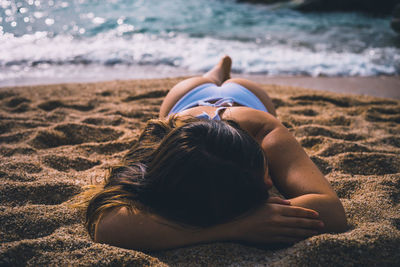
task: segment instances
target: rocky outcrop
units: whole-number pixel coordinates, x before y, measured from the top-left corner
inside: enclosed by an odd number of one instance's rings
[[[396,4],[400,4],[400,0],[239,0],[241,1],[257,3],[271,4],[282,3],[290,3],[293,8],[302,11],[306,12],[321,11],[325,12],[336,11],[359,11],[366,12],[374,14],[391,14],[393,11]]]
[[[269,4],[273,4],[286,2],[290,2],[292,0],[238,0],[238,2],[247,2],[254,3]]]
[[[381,1],[373,0],[302,0],[296,8],[297,9],[303,11],[360,11],[377,14],[391,14],[394,8],[400,1],[398,0],[379,0]]]
[[[392,29],[398,33],[400,33],[400,4],[398,4],[395,8],[393,13],[393,17],[391,21],[391,25]]]

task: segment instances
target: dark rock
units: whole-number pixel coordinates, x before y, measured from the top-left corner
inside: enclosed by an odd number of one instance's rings
[[[400,19],[392,19],[391,24],[392,29],[398,33],[400,33]]]
[[[240,0],[237,2],[245,2],[256,3],[269,4],[273,4],[286,2],[290,2],[292,0]]]
[[[400,33],[400,4],[398,4],[395,8],[393,12],[393,17],[391,21],[391,28],[398,33]]]
[[[292,7],[297,10],[307,12],[321,12],[344,11],[358,11],[370,13],[375,14],[384,14],[388,15],[393,13],[394,7],[398,4],[400,4],[400,0],[382,0],[378,1],[374,0],[302,0],[298,1],[278,0],[240,0],[242,1],[256,3],[272,4],[289,2],[293,4]]]
[[[400,1],[398,0],[383,0],[379,1],[373,0],[305,0],[295,8],[301,11],[359,11],[371,13],[376,14],[391,14],[394,8]]]
[[[398,18],[400,18],[400,3],[395,6],[392,16],[393,14],[393,17]]]

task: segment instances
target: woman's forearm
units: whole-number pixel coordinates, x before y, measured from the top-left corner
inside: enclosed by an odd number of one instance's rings
[[[291,199],[290,200],[291,204],[297,206],[308,208],[316,211],[319,213],[319,217],[324,223],[324,228],[321,230],[324,232],[343,232],[347,230],[347,221],[344,209],[340,201],[337,197],[332,195],[314,194],[307,194]]]
[[[217,241],[223,241],[232,239],[229,223],[224,225],[218,225],[213,227],[201,229],[184,227],[173,223],[159,217],[144,213],[134,213],[123,207],[109,212],[101,217],[96,227],[95,234],[95,241],[101,243],[106,243],[112,245],[131,249],[146,250],[158,250],[175,248],[195,244]]]
[[[293,136],[289,132],[285,127],[278,127],[263,138],[262,143],[262,147],[268,159],[271,174],[274,184],[283,195],[291,200],[292,205],[313,209],[318,212],[325,225],[324,231],[331,232],[341,232],[345,230],[347,226],[345,213],[342,204],[328,181],[311,160]]]

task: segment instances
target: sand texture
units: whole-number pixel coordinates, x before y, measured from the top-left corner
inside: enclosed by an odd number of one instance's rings
[[[281,86],[263,86],[270,94],[277,107],[278,116],[291,131],[313,160],[326,175],[344,204],[350,226],[349,231],[339,234],[325,234],[313,237],[287,248],[258,248],[235,243],[219,243],[202,245],[160,252],[146,253],[93,243],[84,229],[82,214],[68,206],[68,200],[81,190],[81,186],[96,181],[101,181],[108,166],[118,163],[127,148],[135,142],[141,128],[149,118],[156,118],[163,96],[179,79],[120,81],[89,84],[68,84],[0,89],[0,266],[62,266],[69,265],[190,266],[202,265],[219,266],[396,266],[400,260],[400,100],[345,95]]]

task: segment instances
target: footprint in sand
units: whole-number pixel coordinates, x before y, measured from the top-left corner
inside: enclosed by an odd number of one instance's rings
[[[94,104],[91,102],[89,102],[85,104],[67,104],[61,101],[57,100],[52,100],[50,101],[46,101],[38,105],[39,108],[46,111],[51,111],[58,108],[69,108],[74,109],[80,111],[89,111],[95,108]]]
[[[360,104],[359,103],[353,99],[352,99],[345,97],[340,98],[338,97],[332,97],[320,95],[306,94],[308,95],[303,95],[292,97],[290,99],[295,101],[299,105],[325,105],[328,103],[332,104],[339,107],[348,107],[356,105]]]
[[[127,118],[134,119],[141,119],[142,121],[144,120],[146,121],[150,119],[156,118],[158,114],[154,111],[141,110],[131,109],[133,110],[125,111],[118,111],[114,113],[117,115],[119,115]]]
[[[314,126],[306,125],[304,126],[298,127],[295,131],[296,135],[299,136],[324,136],[336,139],[339,139],[352,141],[361,140],[365,139],[365,137],[357,134],[352,133],[346,134],[339,133],[324,127],[318,126]]]
[[[61,209],[55,206],[41,206],[40,208],[29,206],[24,206],[22,207],[6,208],[0,215],[0,231],[2,233],[2,242],[10,242],[18,240],[39,238],[50,235],[58,228],[62,226],[80,222],[79,215],[67,209]],[[18,224],[18,228],[14,226]]]
[[[45,165],[59,171],[67,172],[71,169],[73,169],[77,171],[83,171],[91,168],[102,163],[99,161],[92,161],[84,158],[78,157],[74,158],[70,158],[63,156],[52,155],[49,155],[44,157],[43,158],[42,160],[44,164]]]
[[[400,114],[400,107],[387,108],[377,107],[372,107],[368,109],[368,112],[375,113],[385,114],[392,115]]]
[[[331,126],[350,126],[352,121],[352,120],[344,116],[335,116],[327,119],[319,120],[318,123],[322,125]]]
[[[290,106],[290,104],[283,100],[278,98],[271,97],[271,99],[273,103],[276,110],[283,106]]]
[[[400,218],[391,218],[391,222],[393,226],[395,226],[396,229],[400,231]]]
[[[326,157],[332,156],[343,153],[350,152],[370,152],[371,150],[365,146],[354,143],[332,143],[326,148],[317,155],[321,156]]]
[[[332,180],[330,182],[332,186],[340,199],[341,198],[351,199],[354,194],[361,188],[361,184],[363,183],[362,179],[358,178],[348,178],[344,179]]]
[[[1,91],[0,94],[0,100],[2,100],[10,97],[15,96],[15,93],[10,91]]]
[[[1,147],[0,148],[0,154],[6,157],[10,157],[17,154],[24,155],[28,155],[35,154],[36,152],[36,150],[29,147],[17,147],[15,148],[3,146]]]
[[[333,168],[332,167],[329,162],[317,156],[311,156],[310,158],[324,175],[325,175],[331,172]]]
[[[18,130],[31,129],[39,127],[46,127],[50,125],[47,123],[32,121],[22,121],[8,120],[4,120],[0,122],[0,134],[18,131]]]
[[[326,138],[322,137],[317,137],[311,136],[313,137],[305,137],[301,139],[300,140],[300,144],[303,146],[301,147],[310,148],[316,145],[322,144],[326,142]]]
[[[6,122],[8,121],[1,121],[0,124],[0,134],[8,133],[12,131],[14,129],[12,129],[15,124],[15,122],[10,121]]]
[[[8,171],[6,172],[0,171],[0,179],[3,180],[22,182],[26,182],[38,180],[35,177],[26,175],[26,174],[20,171],[17,171],[17,173]]]
[[[377,144],[386,144],[391,146],[400,148],[400,137],[390,136],[382,138],[376,140],[376,141],[371,143],[372,145],[376,143]]]
[[[39,165],[31,163],[25,162],[11,162],[7,163],[0,164],[2,172],[3,171],[22,171],[24,172],[33,174],[34,173],[38,173],[42,171],[42,169]]]
[[[50,100],[52,101],[47,101],[42,103],[38,105],[38,109],[39,108],[46,111],[51,111],[55,109],[60,107],[64,107],[64,105],[61,101],[55,100]]]
[[[293,114],[308,116],[317,116],[318,114],[318,112],[313,109],[309,109],[305,108],[307,109],[299,109],[291,110],[289,111],[292,115]]]
[[[5,103],[7,107],[11,108],[15,108],[16,107],[22,103],[28,103],[32,102],[30,100],[23,97],[15,97],[9,100]]]
[[[141,94],[138,94],[133,96],[129,96],[122,100],[124,102],[128,102],[136,100],[151,98],[160,98],[166,96],[168,92],[168,90],[155,90]]]
[[[368,121],[375,122],[389,122],[400,123],[400,109],[399,107],[387,108],[383,108],[373,107],[369,109],[368,109],[365,115],[365,119]]]
[[[379,181],[381,185],[385,187],[386,190],[385,191],[389,193],[389,196],[393,203],[397,205],[400,201],[400,176],[394,174],[392,178],[390,175],[387,175],[388,179],[387,180],[383,179]]]
[[[19,105],[14,108],[9,108],[7,111],[10,113],[23,113],[31,109],[29,105],[25,103],[23,103]]]
[[[56,205],[62,203],[70,198],[75,195],[81,192],[82,188],[78,185],[64,182],[50,182],[46,183],[28,182],[23,183],[15,182],[4,182],[0,184],[0,202],[2,205],[13,206],[19,206],[24,205],[28,203],[33,204]]]
[[[361,104],[366,105],[379,105],[383,106],[394,105],[398,105],[399,103],[395,101],[387,100],[374,100],[372,101],[364,102]]]
[[[114,153],[118,153],[126,150],[132,147],[136,142],[136,140],[132,141],[124,142],[114,142],[99,144],[86,144],[77,146],[77,150],[78,148],[82,149],[90,154],[95,153],[105,155],[113,155]]]
[[[22,113],[28,111],[30,108],[29,103],[32,101],[28,99],[23,97],[15,96],[17,97],[12,97],[12,98],[5,101],[5,110],[10,113]],[[3,96],[7,96],[9,94],[3,94]]]
[[[0,143],[4,143],[8,144],[21,142],[28,139],[33,133],[33,131],[31,130],[26,130],[28,131],[23,131],[16,133],[0,135]]]
[[[118,131],[111,128],[100,127],[96,127],[80,124],[63,124],[55,127],[54,129],[39,131],[36,135],[30,142],[33,147],[38,149],[55,147],[67,145],[73,145],[90,142],[102,142],[111,141],[116,139],[123,135],[123,131]]]
[[[339,156],[338,162],[336,168],[345,173],[365,175],[379,175],[396,173],[400,172],[400,156],[398,155],[377,153],[350,153]]]
[[[112,95],[112,91],[104,91],[98,94],[102,96],[104,97],[107,97]]]
[[[123,124],[125,121],[122,117],[118,116],[113,116],[111,117],[92,117],[84,119],[82,122],[83,123],[95,125],[102,125],[109,126],[107,125],[116,126]]]

